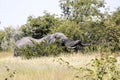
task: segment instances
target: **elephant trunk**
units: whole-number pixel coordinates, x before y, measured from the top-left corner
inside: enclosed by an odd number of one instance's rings
[[[80,43],[82,44],[79,45],[84,47],[87,46],[91,46],[91,44]]]

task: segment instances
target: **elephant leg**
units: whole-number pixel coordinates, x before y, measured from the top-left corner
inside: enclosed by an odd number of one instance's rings
[[[77,46],[74,48],[75,53],[77,54],[79,52],[80,48],[81,47]]]
[[[17,57],[18,56],[16,48],[14,50],[14,56]]]

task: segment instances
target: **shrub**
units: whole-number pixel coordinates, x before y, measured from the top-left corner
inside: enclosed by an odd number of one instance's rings
[[[83,31],[81,30],[81,26],[75,22],[73,21],[64,21],[66,20],[60,22],[62,23],[56,27],[53,27],[52,29],[52,33],[56,32],[60,32],[64,33],[67,37],[71,39],[76,40],[78,39],[83,40],[83,36],[82,35]]]
[[[54,27],[55,25],[59,23],[59,19],[58,17],[57,19],[55,14],[51,14],[47,12],[44,12],[44,14],[45,15],[36,17],[30,16],[29,16],[26,24],[21,26],[20,29],[23,33],[23,36],[30,36],[37,39],[44,37],[46,35],[51,32],[50,28]]]
[[[0,51],[2,51],[3,50],[1,44],[2,44],[2,40],[3,40],[5,34],[4,31],[0,31]]]
[[[108,57],[100,58],[99,59],[97,58],[91,60],[90,63],[86,64],[84,67],[80,67],[82,66],[76,68],[74,65],[70,65],[70,63],[66,61],[61,58],[58,59],[57,62],[62,65],[65,66],[66,66],[70,69],[76,70],[78,72],[74,75],[76,79],[77,77],[77,80],[120,80],[120,64],[117,63],[117,59],[115,57],[111,56]]]
[[[3,50],[7,51],[8,50],[12,50],[14,48],[15,42],[21,38],[22,36],[22,32],[18,30],[13,28],[14,27],[9,26],[11,27],[8,27],[4,28],[4,31],[0,31],[0,43],[1,47],[0,48]]]
[[[55,56],[63,52],[63,51],[62,47],[58,44],[54,43],[51,44],[47,42],[43,42],[39,44],[36,44],[35,47],[36,51],[37,49],[37,56],[40,56],[38,57],[43,56],[48,56],[52,55]]]
[[[55,43],[50,44],[46,42],[43,42],[39,44],[35,43],[34,42],[34,46],[30,47],[32,46],[28,46],[17,49],[17,52],[18,56],[19,56],[29,59],[33,57],[37,57],[46,56],[56,56],[63,52],[63,48],[59,45]]]
[[[117,67],[120,65],[116,64],[117,60],[116,58],[112,57],[107,57],[105,58],[96,59],[98,58],[94,59],[92,59],[90,64],[85,67],[87,68],[83,67],[82,66],[79,70],[78,68],[79,73],[78,74],[80,75],[76,75],[76,79],[77,78],[84,80],[89,80],[87,79],[92,80],[119,80],[120,78],[120,68],[119,70],[120,67]]]

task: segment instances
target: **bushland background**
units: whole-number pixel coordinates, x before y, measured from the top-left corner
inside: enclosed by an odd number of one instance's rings
[[[117,60],[119,64],[120,43],[120,7],[117,8],[115,12],[109,13],[109,10],[107,9],[106,8],[104,12],[101,12],[100,8],[105,8],[105,4],[104,1],[100,0],[60,0],[59,4],[62,11],[63,12],[61,16],[57,16],[57,14],[53,14],[46,12],[45,11],[43,16],[33,17],[35,16],[28,16],[26,24],[24,24],[15,29],[11,26],[9,26],[0,31],[0,49],[1,53],[0,54],[1,58],[0,60],[1,68],[0,70],[4,73],[0,73],[1,78],[6,80],[10,78],[14,80],[22,80],[20,79],[27,80],[38,80],[40,79],[47,80],[49,76],[51,80],[63,80],[63,78],[67,80],[73,79],[73,71],[68,69],[66,69],[65,65],[64,67],[59,66],[59,61],[54,64],[54,59],[56,60],[55,61],[60,57],[64,58],[64,56],[66,61],[67,59],[69,64],[70,62],[75,66],[80,64],[84,64],[84,61],[88,62],[93,58],[99,58],[101,54],[101,56],[105,55],[105,60],[110,58],[106,58],[106,56],[111,56],[111,55],[115,57],[115,61],[117,58]],[[78,54],[74,54],[74,52],[68,55],[67,53],[65,56],[63,52],[59,57],[51,57],[53,56],[47,57],[45,56],[43,57],[31,59],[28,60],[20,58],[21,57],[15,58],[13,56],[13,51],[15,44],[15,42],[23,37],[29,36],[38,39],[50,34],[54,33],[55,32],[61,32],[65,34],[68,37],[73,40],[75,40],[79,39],[85,43],[89,43],[93,45],[84,48],[84,52],[79,51]],[[116,80],[119,80],[120,78],[119,78],[115,76]],[[101,80],[106,80],[106,78],[102,79],[98,76]],[[97,80],[97,78],[93,79],[92,77],[91,80]],[[113,65],[116,71],[117,71],[115,65]],[[63,60],[62,66],[63,65],[65,61]],[[107,79],[108,80],[115,80],[111,78],[112,79]],[[56,49],[56,52],[58,52],[58,49]],[[114,59],[113,61],[110,63],[114,63]],[[49,48],[47,52],[49,53]],[[108,62],[105,62],[106,63],[109,63],[109,59]],[[70,79],[69,78],[68,76],[71,76]],[[51,73],[51,75],[49,74],[47,73]],[[53,55],[55,54],[50,53]],[[119,66],[116,67],[119,68]]]

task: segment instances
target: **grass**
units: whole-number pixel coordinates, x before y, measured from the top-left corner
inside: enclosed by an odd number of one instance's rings
[[[11,51],[8,52],[4,51],[2,52],[0,52],[0,59],[3,58],[13,56],[13,52]]]
[[[76,66],[74,67],[83,66],[90,62],[90,60],[96,57],[98,57],[101,55],[99,54],[95,54],[87,55],[79,53],[80,54],[77,54],[61,55],[57,57],[44,57],[29,59],[30,60],[19,58],[21,57],[17,57],[17,58],[12,56],[12,52],[3,52],[1,53],[0,54],[0,80],[5,80],[6,77],[7,79],[10,75],[11,74],[15,71],[16,72],[13,78],[10,79],[13,80],[74,80],[74,76],[76,73],[76,71],[74,69],[70,69],[65,66],[63,65],[65,64],[61,65],[59,64],[58,59],[61,58],[64,60],[69,62],[70,64]],[[7,73],[6,66],[11,70],[8,72]],[[118,61],[120,62],[120,57],[118,57]]]

